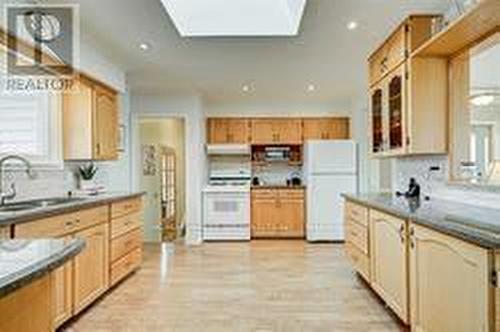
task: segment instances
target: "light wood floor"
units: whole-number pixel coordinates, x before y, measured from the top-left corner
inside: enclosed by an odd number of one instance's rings
[[[186,248],[182,245],[146,246],[142,269],[126,280],[78,318],[62,329],[69,331],[187,331],[191,332],[252,331],[275,331],[279,332],[312,331],[401,331],[401,327],[389,312],[353,272],[344,254],[341,244],[308,244],[301,241],[264,241],[251,243],[219,244],[205,244],[199,247]]]

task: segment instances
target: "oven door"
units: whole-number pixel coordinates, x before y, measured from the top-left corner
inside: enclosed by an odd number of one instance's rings
[[[209,192],[205,193],[204,206],[204,225],[220,226],[249,225],[250,223],[250,194],[245,192],[237,193],[226,193]]]

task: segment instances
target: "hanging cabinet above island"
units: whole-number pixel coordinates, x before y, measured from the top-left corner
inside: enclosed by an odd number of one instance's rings
[[[448,64],[446,58],[434,57],[412,57],[412,53],[432,36],[432,22],[439,16],[427,15],[409,16],[369,58],[369,69],[370,89],[369,93],[370,113],[369,124],[371,133],[370,137],[371,155],[375,157],[383,157],[403,155],[430,154],[439,154],[446,153],[446,129]]]

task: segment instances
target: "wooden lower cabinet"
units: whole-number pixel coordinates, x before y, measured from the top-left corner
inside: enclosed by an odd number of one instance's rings
[[[371,286],[382,298],[386,303],[400,318],[404,323],[409,323],[408,296],[409,291],[408,278],[408,252],[406,234],[407,228],[406,221],[375,210],[370,210],[370,230]]]
[[[10,237],[10,227],[0,227],[0,239],[9,239]]]
[[[96,299],[107,290],[109,279],[109,234],[108,225],[104,224],[87,229],[76,234],[75,237],[79,237],[85,240],[86,244],[85,248],[79,255],[74,258],[74,280],[73,284],[74,302],[74,310],[75,314],[79,312]]]
[[[52,316],[51,296],[52,288],[52,282],[50,274],[0,299],[0,331],[5,332],[29,332],[33,331],[48,332],[54,331]]]
[[[69,260],[69,262],[53,271],[51,274],[53,287],[54,319],[54,327],[58,327],[73,315],[73,277],[72,273],[73,269],[72,266],[73,262]],[[70,235],[64,239],[67,240],[71,240]]]
[[[252,191],[252,202],[251,206],[252,224],[252,238],[304,238],[305,234],[305,205],[304,190],[276,189],[271,190],[256,190]]]
[[[142,243],[141,220],[142,202],[141,198],[132,198],[96,207],[54,216],[16,225],[13,234],[15,238],[60,238],[68,240],[79,237],[85,240],[86,246],[82,252],[64,265],[53,271],[50,275],[52,284],[53,326],[57,328],[74,315],[79,313],[110,288],[110,275],[117,260],[122,259],[126,262],[121,266],[119,278],[114,274],[113,283],[129,274],[140,266],[142,254],[140,250]]]
[[[489,300],[491,290],[489,280],[489,255],[487,250],[417,225],[411,225],[410,232],[411,250],[410,248],[411,318],[412,330],[421,332],[448,331],[458,332],[481,331],[495,331],[491,321]]]
[[[113,286],[122,280],[127,276],[139,268],[142,262],[142,249],[143,235],[141,226],[142,224],[142,199],[132,199],[114,203],[111,206],[110,254],[109,285]]]

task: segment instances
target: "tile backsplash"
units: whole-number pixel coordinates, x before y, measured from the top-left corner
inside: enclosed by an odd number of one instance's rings
[[[286,180],[290,178],[292,174],[297,174],[301,178],[303,178],[302,173],[302,168],[299,166],[291,166],[287,163],[283,162],[277,162],[262,166],[253,166],[253,177],[257,176],[262,183],[268,185],[286,185]]]
[[[436,198],[454,201],[465,202],[476,205],[495,208],[498,208],[498,202],[500,198],[500,192],[495,192],[451,184],[448,184],[449,174],[448,156],[430,156],[408,157],[393,160],[393,176],[392,183],[393,191],[406,191],[408,187],[409,178],[414,177],[421,186],[422,195],[428,195],[432,198]],[[439,171],[430,171],[431,167],[439,167]]]
[[[11,183],[15,182],[17,190],[17,195],[15,201],[18,201],[48,197],[55,197],[65,195],[68,191],[72,191],[78,188],[78,179],[76,175],[76,171],[79,165],[84,164],[84,162],[65,162],[63,169],[46,170],[48,169],[36,170],[36,179],[29,179],[26,175],[24,171],[6,171],[3,178],[4,188],[7,189]],[[130,191],[130,173],[129,160],[127,156],[122,156],[119,160],[110,162],[97,162],[98,171],[96,175],[96,182],[105,185],[108,191]]]

